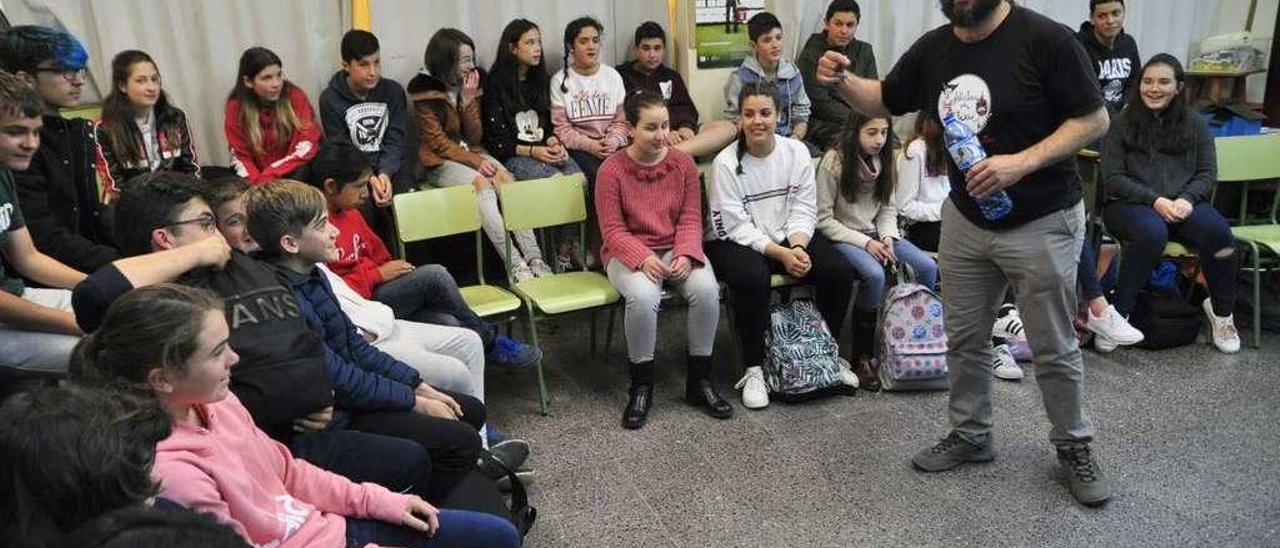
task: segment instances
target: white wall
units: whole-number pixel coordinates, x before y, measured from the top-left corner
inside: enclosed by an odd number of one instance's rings
[[[108,64],[113,53],[130,48],[144,49],[157,59],[170,99],[189,113],[205,162],[224,163],[229,160],[221,130],[223,100],[235,77],[237,59],[244,48],[259,44],[273,49],[283,58],[287,75],[305,89],[314,101],[339,64],[338,43],[350,20],[348,0],[111,0],[3,0],[6,13],[13,24],[60,24],[84,41],[90,52],[90,84],[102,93],[110,86]],[[450,25],[468,33],[476,43],[481,62],[491,63],[501,30],[512,18],[525,17],[541,25],[549,70],[561,68],[563,26],[580,15],[596,16],[606,27],[601,61],[615,65],[628,57],[632,31],[646,19],[668,24],[669,1],[674,3],[679,21],[670,30],[672,61],[686,76],[695,102],[705,118],[719,117],[723,105],[722,88],[729,69],[700,71],[693,67],[686,17],[688,0],[379,0],[372,3],[373,29],[382,42],[385,74],[404,83],[421,67],[424,47],[436,29]],[[1207,36],[1242,30],[1249,0],[1129,0],[1128,31],[1136,37],[1144,58],[1163,50],[1185,60],[1191,43]],[[923,32],[944,22],[935,0],[862,0],[863,22],[857,36],[873,44],[882,74]],[[828,0],[769,0],[768,5],[783,21],[789,57],[794,57],[804,38],[819,30]],[[1086,18],[1086,0],[1022,0],[1023,4],[1074,28]],[[1254,35],[1271,34],[1280,0],[1258,0]],[[1249,100],[1261,102],[1265,75],[1249,79]]]

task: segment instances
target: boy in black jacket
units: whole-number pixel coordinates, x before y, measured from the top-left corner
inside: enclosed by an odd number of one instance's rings
[[[27,25],[14,27],[0,34],[0,68],[25,80],[38,91],[46,106],[40,133],[41,144],[28,168],[15,172],[15,181],[23,215],[37,249],[65,264],[83,272],[92,272],[118,257],[112,231],[109,210],[102,206],[93,167],[94,140],[90,121],[81,118],[65,119],[58,114],[57,109],[77,106],[80,100],[87,54],[80,42],[65,32],[45,27]]]

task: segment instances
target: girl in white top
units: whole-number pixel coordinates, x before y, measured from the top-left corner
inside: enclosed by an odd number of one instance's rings
[[[903,154],[897,161],[897,187],[894,198],[900,218],[904,221],[907,239],[924,251],[937,252],[941,221],[941,208],[951,190],[947,167],[948,163],[947,154],[942,142],[941,125],[931,116],[919,115],[916,119],[913,133],[908,140]]]
[[[817,227],[856,268],[861,279],[853,313],[853,365],[861,386],[874,390],[879,386],[878,377],[871,365],[875,327],[886,280],[885,268],[900,261],[910,266],[917,282],[931,289],[936,284],[937,266],[933,259],[898,234],[898,211],[893,201],[894,173],[890,166],[893,158],[892,148],[887,146],[892,124],[889,118],[870,118],[853,110],[834,148],[825,154],[817,169]]]
[[[748,408],[760,408],[769,405],[762,372],[765,350],[764,336],[770,325],[770,274],[784,274],[811,282],[816,290],[815,304],[833,334],[839,334],[857,272],[824,236],[815,232],[817,202],[812,163],[805,143],[775,134],[780,104],[774,84],[762,81],[744,83],[739,95],[739,133],[736,142],[716,155],[708,189],[711,225],[704,251],[718,276],[733,291],[733,317],[739,336],[747,372],[735,387],[743,390],[743,405]]]

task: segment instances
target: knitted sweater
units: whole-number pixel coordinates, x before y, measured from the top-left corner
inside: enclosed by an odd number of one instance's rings
[[[864,247],[871,238],[868,234],[874,231],[881,238],[888,237],[899,238],[896,207],[893,202],[883,203],[874,196],[874,184],[865,186],[859,185],[855,190],[854,199],[851,203],[840,190],[840,180],[843,168],[841,154],[836,150],[830,150],[822,157],[817,170],[817,229],[831,241]],[[880,169],[892,169],[889,165]]]
[[[603,244],[600,252],[602,264],[606,265],[615,257],[627,268],[634,270],[657,250],[673,249],[676,256],[686,256],[695,261],[705,263],[701,241],[701,191],[697,168],[689,154],[669,147],[664,158],[654,166],[644,166],[635,161],[625,150],[609,157],[601,166],[596,183],[595,202]]]
[[[157,444],[154,475],[162,481],[162,496],[194,511],[212,514],[255,546],[300,547],[342,547],[346,545],[346,517],[372,519],[398,523],[409,498],[372,483],[356,484],[294,457],[286,446],[269,438],[255,426],[249,414],[233,394],[221,401],[196,407],[204,420],[204,427],[177,422],[170,436]]]
[[[711,224],[707,238],[733,241],[763,254],[769,243],[782,243],[792,234],[800,233],[812,236],[816,222],[816,195],[813,166],[806,146],[801,141],[777,135],[774,150],[762,159],[745,152],[741,161],[743,173],[738,175],[737,142],[731,144],[719,153],[714,160],[708,192]]]
[[[613,67],[601,64],[594,75],[583,75],[568,67],[557,72],[551,79],[551,112],[555,135],[568,149],[587,150],[592,142],[602,141],[610,154],[628,144],[628,128],[623,109],[626,92],[622,78]],[[561,89],[562,82],[567,88],[567,92]]]

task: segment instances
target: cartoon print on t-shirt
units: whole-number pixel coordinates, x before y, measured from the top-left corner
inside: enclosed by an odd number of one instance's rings
[[[14,203],[4,203],[0,208],[0,232],[7,232],[12,224],[12,214],[14,207]]]
[[[990,88],[982,78],[973,74],[961,74],[944,85],[938,98],[937,113],[940,120],[951,114],[968,125],[975,134],[981,132],[989,120],[992,112]]]
[[[515,117],[517,129],[517,140],[523,142],[538,143],[542,142],[544,131],[540,126],[538,114],[535,110],[531,109],[517,113]]]
[[[367,102],[353,105],[345,111],[345,120],[349,129],[351,141],[363,152],[377,152],[381,150],[381,143],[388,124],[388,104],[379,102]]]

